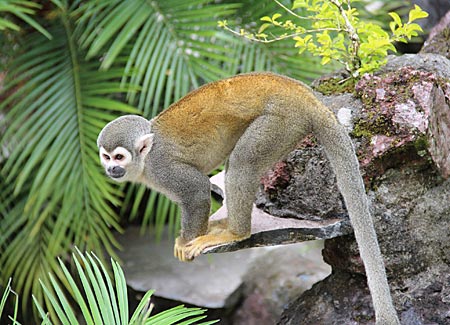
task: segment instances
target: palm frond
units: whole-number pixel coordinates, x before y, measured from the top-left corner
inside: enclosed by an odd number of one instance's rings
[[[75,261],[78,278],[74,278],[60,259],[60,269],[64,274],[63,279],[69,283],[75,305],[81,310],[84,322],[88,324],[128,324],[132,325],[143,324],[155,325],[190,324],[209,325],[218,321],[198,322],[206,317],[204,310],[197,308],[187,308],[179,306],[150,317],[151,308],[150,299],[154,291],[148,291],[144,296],[131,317],[129,317],[127,288],[124,274],[118,263],[112,259],[113,279],[111,279],[107,269],[98,257],[93,254],[83,254],[78,250],[71,257]],[[74,307],[70,304],[57,280],[51,276],[51,288],[42,281],[41,284],[46,296],[56,313],[54,317],[50,317],[55,323],[72,324],[80,324],[75,315]],[[49,321],[49,316],[37,299],[33,299],[44,322]]]
[[[162,1],[130,0],[126,2],[116,0],[105,3],[88,3],[83,9],[83,15],[80,20],[84,30],[83,37],[85,46],[89,48],[88,56],[98,55],[105,52],[102,64],[103,69],[109,68],[119,54],[126,50],[128,57],[123,81],[141,87],[139,95],[133,92],[128,94],[129,102],[138,106],[145,116],[150,117],[156,115],[159,111],[201,83],[218,79],[227,75],[218,65],[210,64],[210,60],[233,61],[225,44],[215,42],[217,19],[235,11],[239,4],[222,4],[209,0],[183,1],[176,0]],[[129,44],[130,50],[125,46]]]
[[[10,278],[7,283],[4,289],[0,302],[0,319],[2,319],[3,311],[5,306],[8,299],[11,294],[15,297],[14,306],[14,313],[13,317],[9,316],[14,325],[15,324],[16,324],[17,319],[18,307],[18,301],[19,299],[17,294],[13,291],[11,287],[12,279]]]
[[[41,33],[50,40],[53,36],[46,30],[34,19],[31,16],[35,14],[37,10],[43,6],[33,1],[17,0],[2,0],[0,3],[0,11],[3,15],[3,17],[0,17],[0,31],[3,31],[9,29],[20,32],[21,28],[18,23],[11,19],[7,19],[8,14],[20,19],[28,24]]]
[[[6,127],[0,147],[7,147],[10,152],[1,171],[5,181],[5,187],[13,190],[14,206],[8,210],[2,222],[2,229],[8,229],[7,235],[0,240],[2,277],[13,277],[17,279],[18,289],[23,295],[23,304],[26,305],[29,292],[33,290],[38,301],[42,301],[43,295],[37,280],[39,278],[48,286],[50,280],[48,273],[52,271],[62,277],[54,256],[64,255],[72,245],[101,251],[105,248],[110,254],[114,254],[113,247],[117,246],[110,228],[120,230],[117,216],[111,205],[118,203],[119,190],[106,180],[98,163],[96,139],[101,127],[120,113],[135,113],[136,109],[115,99],[122,89],[119,80],[124,70],[112,67],[108,72],[98,72],[98,60],[86,61],[78,43],[79,34],[75,30],[69,7],[61,1],[57,19],[53,20],[49,30],[54,37],[49,41],[36,32],[29,35],[19,56],[15,58],[14,64],[10,67],[5,85],[6,91],[13,90],[16,85],[21,86],[0,105],[0,110],[7,113],[1,123]]]

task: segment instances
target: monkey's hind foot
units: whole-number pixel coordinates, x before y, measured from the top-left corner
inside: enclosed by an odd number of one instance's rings
[[[230,243],[243,240],[251,236],[250,234],[246,235],[238,235],[234,234],[226,229],[222,229],[216,228],[210,232],[206,235],[200,236],[191,241],[185,245],[185,258],[191,260],[200,255],[202,251],[209,247]]]
[[[180,260],[181,261],[185,262],[189,262],[193,260],[193,258],[188,258],[187,254],[186,253],[186,247],[187,241],[181,238],[182,237],[177,237],[179,238],[176,238],[174,248],[174,256]]]

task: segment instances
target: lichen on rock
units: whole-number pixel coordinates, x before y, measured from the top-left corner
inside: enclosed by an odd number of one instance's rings
[[[433,118],[436,111],[440,111],[436,101],[440,100],[436,94],[448,88],[448,79],[438,76],[433,72],[406,65],[395,70],[385,72],[379,75],[366,75],[356,84],[355,93],[361,100],[363,104],[363,109],[353,132],[354,136],[361,138],[362,143],[358,151],[362,167],[366,168],[371,178],[393,166],[390,162],[386,167],[382,164],[395,160],[386,157],[390,155],[404,157],[398,161],[404,163],[405,159],[415,163],[428,164],[430,156],[437,168],[441,170],[444,177],[449,177],[450,164],[441,157],[442,154],[433,149],[432,143],[436,140],[436,129],[442,132],[450,122],[450,118],[439,119]],[[444,111],[448,110],[448,103],[446,107],[441,107]],[[439,126],[431,127],[439,122]],[[430,142],[430,146],[425,142]]]

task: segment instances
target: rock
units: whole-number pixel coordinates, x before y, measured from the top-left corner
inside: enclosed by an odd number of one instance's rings
[[[443,182],[441,178],[430,170],[414,170],[406,168],[401,170],[392,169],[377,180],[378,186],[377,190],[371,191],[369,196],[372,203],[374,220],[383,255],[394,301],[401,320],[402,324],[450,324],[450,258],[450,244],[449,233],[450,225],[448,200],[450,196],[450,180]],[[323,253],[325,261],[332,266],[333,272],[328,278],[314,286],[311,290],[304,293],[285,310],[279,324],[374,324],[371,299],[367,288],[363,265],[358,253],[357,245],[351,236],[345,236],[326,241]]]
[[[375,226],[385,263],[394,303],[403,324],[450,324],[450,252],[450,208],[449,201],[450,195],[449,162],[449,106],[448,85],[450,74],[449,61],[441,56],[420,54],[415,56],[409,55],[392,59],[385,68],[370,81],[364,79],[356,87],[364,105],[361,110],[353,110],[353,135],[358,135],[354,142],[360,157]],[[370,295],[367,288],[363,265],[354,238],[350,235],[326,240],[323,254],[325,261],[332,266],[333,272],[328,278],[318,283],[288,306],[281,317],[279,324],[375,324]],[[366,125],[362,129],[359,117]],[[289,179],[296,179],[291,173]]]
[[[418,54],[405,54],[401,56],[390,56],[387,64],[380,69],[376,74],[379,75],[389,72],[397,71],[402,68],[407,66],[412,68],[415,70],[431,72],[439,78],[450,79],[450,61],[446,58],[438,54],[430,53],[420,53]]]
[[[434,109],[430,112],[429,125],[429,131],[428,135],[429,147],[428,149],[431,155],[433,160],[444,177],[447,178],[450,176],[450,143],[448,140],[450,137],[450,113],[448,101],[450,101],[450,84],[447,84],[445,91],[439,87],[434,87],[431,93],[431,101]]]
[[[274,216],[284,218],[292,218],[304,220],[319,221],[336,219],[338,217],[346,218],[347,216],[344,204],[343,199],[337,186],[334,173],[322,147],[315,146],[305,148],[291,152],[285,160],[275,166],[276,169],[268,173],[273,177],[268,180],[263,180],[263,189],[257,195],[256,206],[263,209],[266,212]],[[280,173],[290,175],[282,186],[276,176]]]
[[[317,283],[309,290],[302,294],[299,298],[288,305],[277,324],[282,325],[302,325],[313,324],[342,325],[375,324],[372,304],[365,277],[361,275],[352,275],[348,272],[336,271],[324,280]]]
[[[278,322],[279,325],[328,324],[332,325],[351,324],[375,324],[372,304],[369,292],[366,285],[366,280],[364,276],[338,270],[334,272],[324,280],[315,284],[312,289],[305,292],[296,300],[290,303]],[[445,325],[450,324],[450,316],[448,304],[444,302],[448,294],[450,278],[447,267],[433,267],[424,274],[420,274],[407,282],[408,292],[398,298],[403,304],[399,314],[401,324],[408,325]],[[411,303],[410,293],[417,299],[415,303]]]
[[[364,104],[359,121],[355,127],[354,135],[362,138],[362,144],[358,151],[362,166],[369,178],[383,173],[383,171],[396,165],[415,164],[427,164],[431,160],[444,178],[450,177],[450,146],[447,140],[450,135],[450,116],[449,112],[450,86],[450,65],[449,61],[440,56],[430,54],[414,55],[407,55],[394,59],[388,63],[383,72],[375,76],[365,75],[357,84],[355,88],[357,94]]]
[[[211,247],[204,250],[202,254],[229,252],[254,247],[270,246],[296,243],[311,240],[326,239],[344,235],[352,232],[352,228],[348,219],[340,219],[336,218],[323,221],[317,221],[299,220],[274,217],[254,207],[252,214],[252,233],[250,238],[239,242]],[[225,207],[221,207],[211,218],[214,220],[225,218],[227,214]]]
[[[331,268],[322,261],[320,251],[323,246],[323,241],[315,241],[279,247],[271,249],[265,254],[255,259],[246,275],[244,277],[243,294],[244,298],[242,304],[235,313],[232,323],[234,325],[272,325],[276,323],[286,305],[300,294],[311,287],[316,282],[323,279],[330,274]]]
[[[450,60],[450,10],[439,22],[431,31],[420,52],[423,53],[431,53],[440,54]]]
[[[373,203],[374,211],[374,217],[382,246],[386,257],[386,265],[390,276],[397,278],[404,278],[422,272],[429,266],[438,263],[449,263],[447,252],[450,248],[449,232],[450,222],[448,217],[450,210],[448,203],[450,195],[450,181],[442,182],[442,178],[430,169],[423,170],[410,168],[405,168],[400,170],[390,170],[384,175],[377,179],[378,186],[376,190],[370,193],[370,197]]]

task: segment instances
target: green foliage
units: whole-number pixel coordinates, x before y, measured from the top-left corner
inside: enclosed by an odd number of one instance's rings
[[[379,24],[359,18],[360,13],[357,9],[352,7],[352,1],[330,0],[295,0],[290,10],[277,0],[273,0],[289,15],[289,19],[284,19],[282,14],[278,13],[260,18],[263,22],[256,33],[251,33],[243,29],[237,32],[228,27],[227,21],[220,21],[218,26],[249,39],[265,43],[289,39],[295,40],[295,47],[299,48],[299,53],[309,52],[313,55],[321,57],[321,64],[327,64],[333,61],[338,61],[351,73],[353,77],[357,77],[366,72],[372,72],[386,63],[386,57],[389,51],[395,52],[394,42],[406,42],[423,30],[413,21],[429,16],[416,5],[409,13],[409,20],[404,24],[397,13],[389,13],[393,20],[390,24],[391,33],[386,32]],[[273,32],[269,35],[269,30]]]
[[[11,285],[12,279],[9,279],[4,290],[0,303],[0,320],[2,317],[4,308],[6,304],[8,298],[10,294],[14,295],[15,296],[14,305],[14,315],[9,317],[12,322],[13,325],[18,324],[17,320],[18,308],[18,295],[12,290]]]
[[[42,320],[41,324],[49,325],[54,324],[108,324],[137,325],[141,324],[152,325],[189,324],[210,325],[218,321],[199,322],[206,317],[204,310],[197,308],[187,308],[179,306],[152,316],[150,316],[152,308],[150,299],[154,291],[148,291],[142,298],[130,318],[129,313],[129,306],[126,282],[123,272],[120,266],[115,260],[111,259],[113,278],[109,274],[108,270],[97,256],[93,254],[83,254],[77,250],[77,254],[73,253],[72,258],[76,266],[78,277],[74,278],[63,262],[59,259],[59,268],[64,275],[62,281],[67,283],[71,297],[67,298],[61,285],[54,277],[50,275],[51,287],[41,282],[45,295],[53,308],[56,312],[53,316],[44,309],[37,299],[33,298]],[[17,316],[18,296],[11,290],[11,280],[9,280],[0,302],[0,318],[8,296],[12,293],[15,297],[15,315],[9,318],[16,324]],[[72,299],[75,303],[71,304]]]
[[[49,39],[51,39],[51,34],[46,31],[37,21],[30,17],[30,16],[35,14],[37,10],[43,6],[33,1],[17,0],[2,0],[0,3],[0,13],[5,16],[0,17],[0,31],[4,31],[8,29],[15,31],[20,31],[22,27],[12,19],[7,19],[8,15],[13,16],[20,19],[24,21],[31,26],[44,35]]]
[[[111,97],[123,90],[116,79],[123,74],[123,69],[115,68],[107,72],[98,72],[98,63],[85,61],[77,43],[79,34],[70,15],[71,6],[55,2],[59,5],[54,10],[59,16],[48,29],[54,37],[49,41],[40,34],[31,33],[24,43],[23,53],[11,65],[4,89],[13,93],[1,104],[0,109],[7,113],[1,123],[6,127],[0,146],[8,148],[10,153],[2,170],[6,186],[12,197],[8,200],[1,228],[6,232],[0,237],[2,278],[15,277],[18,282],[17,290],[24,293],[23,305],[27,304],[30,290],[37,289],[39,277],[45,283],[49,282],[48,272],[59,272],[53,257],[64,254],[74,244],[80,247],[101,250],[106,249],[111,255],[116,244],[112,237],[110,227],[119,230],[118,219],[109,202],[118,203],[118,191],[110,183],[101,180],[105,177],[98,167],[96,141],[98,130],[119,113],[138,112],[132,107],[116,100]],[[44,296],[37,291],[37,299],[41,301]]]
[[[104,54],[100,68],[104,70],[109,69],[119,54],[126,51],[125,73],[122,82],[141,87],[139,94],[133,91],[127,94],[128,102],[137,106],[145,116],[153,116],[190,90],[199,86],[199,81],[211,81],[224,77],[228,73],[211,61],[229,62],[234,59],[228,55],[228,49],[224,43],[213,44],[210,40],[216,33],[213,28],[216,23],[210,18],[223,16],[236,11],[236,4],[211,4],[211,0],[187,1],[158,1],[132,0],[126,1],[116,0],[104,2],[90,1],[79,9],[84,13],[79,25],[83,30],[81,41],[82,46],[88,49],[88,58]]]

